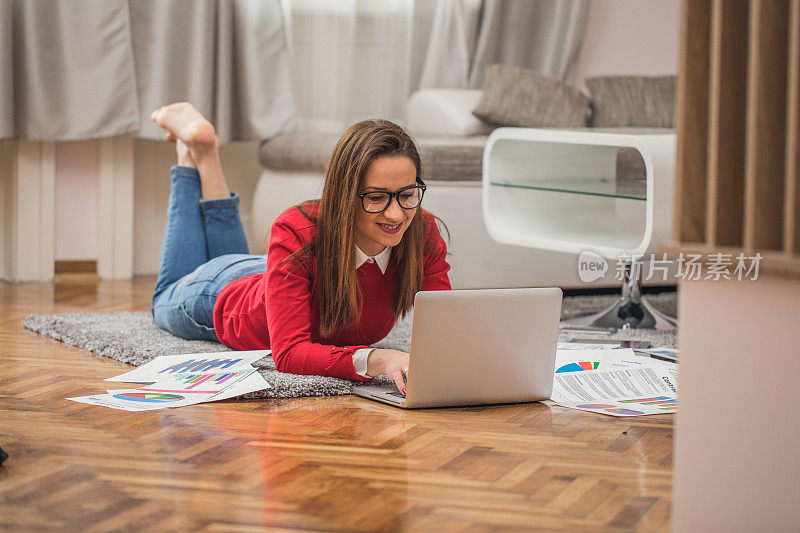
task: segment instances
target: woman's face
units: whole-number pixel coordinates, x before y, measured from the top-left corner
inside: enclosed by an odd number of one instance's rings
[[[363,210],[360,197],[356,215],[356,245],[366,254],[372,256],[381,252],[384,248],[398,245],[415,214],[418,208],[410,209],[402,209],[395,198],[391,200],[390,205],[381,213],[369,213]],[[404,156],[376,158],[369,166],[364,176],[359,193],[374,191],[395,192],[416,183],[416,168],[411,158]]]

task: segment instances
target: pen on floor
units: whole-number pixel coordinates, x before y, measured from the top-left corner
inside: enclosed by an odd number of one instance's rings
[[[638,355],[644,356],[673,363],[678,363],[677,357],[671,357],[667,355],[663,355],[651,353],[647,351],[638,350],[634,349],[634,353]]]
[[[559,331],[567,331],[576,333],[580,333],[582,332],[597,335],[611,335],[617,332],[617,329],[613,327],[606,328],[602,327],[583,325],[574,325],[566,324],[559,327]]]

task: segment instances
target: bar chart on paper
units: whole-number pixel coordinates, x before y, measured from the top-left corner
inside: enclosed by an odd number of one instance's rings
[[[584,403],[580,402],[565,403],[563,405],[575,408],[577,409],[616,416],[635,416],[653,414],[664,414],[675,413],[677,410],[677,398],[672,396],[657,396],[646,398],[620,399],[606,400],[599,402]]]
[[[215,387],[219,386],[221,391],[226,386],[252,373],[253,369],[249,370],[230,373],[214,374],[179,374],[174,376],[175,382],[186,384],[186,390],[190,390],[203,384],[208,382],[208,385]]]
[[[245,359],[239,358],[200,358],[196,359],[192,359],[175,364],[160,371],[159,374],[199,373],[208,373],[214,371],[220,371],[236,367],[237,365],[250,364]]]
[[[629,404],[639,404],[651,406],[657,406],[657,408],[665,412],[674,412],[677,408],[677,398],[665,396],[657,396],[659,397],[620,400],[619,402]]]
[[[250,369],[227,373],[209,374],[175,374],[168,376],[162,381],[154,384],[141,387],[136,390],[147,392],[169,393],[194,395],[199,394],[216,394],[233,384],[253,374],[256,370],[251,367]]]
[[[151,383],[164,380],[179,374],[210,374],[229,373],[251,369],[253,363],[271,354],[271,350],[255,350],[251,351],[222,352],[201,354],[183,354],[160,356],[144,365],[123,374],[106,379],[106,381]]]
[[[601,412],[625,416],[637,416],[646,414],[645,412],[633,410],[632,409],[620,408],[612,404],[582,404],[574,406],[578,409]]]

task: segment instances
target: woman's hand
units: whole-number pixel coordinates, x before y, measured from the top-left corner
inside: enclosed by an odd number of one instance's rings
[[[408,371],[409,361],[409,354],[401,351],[389,349],[375,349],[370,352],[367,362],[367,374],[372,377],[384,374],[395,381],[399,391],[406,395],[406,387],[404,379]]]

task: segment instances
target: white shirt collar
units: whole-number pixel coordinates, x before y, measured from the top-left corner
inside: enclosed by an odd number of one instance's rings
[[[385,274],[390,258],[392,247],[387,247],[378,254],[372,257],[367,255],[356,245],[356,268],[358,268],[368,261],[373,260],[379,268],[382,274]]]

